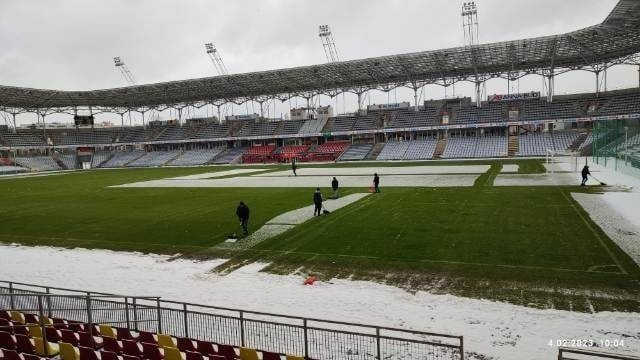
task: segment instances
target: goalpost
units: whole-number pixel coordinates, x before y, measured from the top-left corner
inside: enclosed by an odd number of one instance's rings
[[[573,173],[578,172],[579,167],[578,160],[579,162],[580,153],[576,151],[560,151],[551,149],[547,149],[546,152],[545,160],[547,174],[555,174],[557,165],[563,162],[569,164],[569,171]]]

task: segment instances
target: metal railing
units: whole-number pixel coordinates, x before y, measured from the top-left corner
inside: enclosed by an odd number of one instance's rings
[[[154,332],[218,343],[304,357],[308,359],[340,359],[359,360],[382,359],[388,360],[435,359],[464,360],[464,345],[462,336],[416,331],[387,327],[300,317],[180,302],[162,300],[158,297],[119,295],[43,286],[0,280],[0,309],[8,309],[93,324],[106,324],[118,327],[127,327],[134,330]]]
[[[572,348],[560,347],[558,354],[558,360],[600,360],[604,359],[627,360],[640,360],[640,356],[619,354],[609,352],[589,350],[588,349]]]

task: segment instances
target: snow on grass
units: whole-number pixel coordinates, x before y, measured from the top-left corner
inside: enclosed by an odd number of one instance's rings
[[[562,339],[624,339],[624,346],[616,351],[640,352],[640,313],[603,313],[589,314],[552,310],[540,310],[501,303],[420,292],[413,294],[395,287],[363,281],[320,279],[316,286],[302,286],[303,277],[295,275],[282,276],[259,272],[266,264],[254,263],[224,276],[209,271],[225,260],[216,260],[200,262],[185,260],[169,261],[169,257],[97,250],[65,249],[42,247],[0,246],[0,279],[46,285],[134,295],[161,296],[166,299],[276,313],[454,334],[464,336],[465,350],[485,355],[495,359],[553,359],[558,350],[547,342]]]
[[[228,170],[216,172],[211,172],[199,174],[170,178],[170,180],[193,180],[213,178],[234,175],[251,173],[256,172],[264,171],[267,169],[235,169],[231,170]]]
[[[487,172],[491,166],[487,165],[470,165],[434,166],[388,167],[372,167],[318,168],[305,168],[303,164],[297,171],[297,176],[333,176],[356,175],[367,175],[372,176],[377,172],[380,176],[387,175],[415,175],[454,174],[481,174]],[[285,171],[279,171],[262,174],[251,175],[256,177],[265,176],[277,176],[284,177],[292,175],[292,171],[289,170]]]

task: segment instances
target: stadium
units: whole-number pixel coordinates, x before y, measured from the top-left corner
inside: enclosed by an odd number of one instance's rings
[[[612,0],[597,24],[561,33],[493,42],[479,41],[480,1],[455,3],[456,19],[462,18],[464,44],[452,43],[437,49],[343,60],[328,24],[317,27],[325,60],[233,74],[222,59],[223,49],[206,42],[204,50],[217,75],[139,84],[125,57],[113,57],[114,72],[127,86],[77,90],[0,85],[0,259],[0,360],[77,360],[520,359],[640,359],[640,1]],[[557,92],[557,83],[577,74],[588,78],[589,90]],[[13,80],[29,75],[4,65]],[[393,14],[392,4],[371,6]],[[10,64],[12,50],[0,62]],[[63,36],[80,36],[67,28]],[[435,11],[441,4],[421,5]],[[7,3],[5,14],[18,9]],[[494,27],[509,31],[497,19]]]

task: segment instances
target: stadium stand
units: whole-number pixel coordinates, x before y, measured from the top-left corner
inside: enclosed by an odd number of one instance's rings
[[[364,160],[369,153],[373,148],[373,144],[361,144],[359,145],[352,145],[340,156],[339,161],[351,161]]]
[[[151,151],[146,153],[142,156],[132,161],[125,166],[129,167],[154,167],[161,166],[178,156],[180,154],[179,151]]]
[[[383,149],[376,159],[381,160],[402,160],[404,157],[404,155],[409,147],[409,142],[390,142],[385,145]]]
[[[223,152],[212,161],[212,163],[217,164],[221,164],[234,163],[238,161],[247,150],[247,147],[236,147]]]
[[[142,156],[145,155],[145,152],[137,150],[136,151],[118,152],[114,153],[112,157],[107,161],[99,167],[108,168],[122,167]]]
[[[263,136],[268,136],[275,135],[280,122],[278,121],[243,121],[243,125],[238,134],[238,136],[244,137]]]
[[[271,155],[276,149],[276,145],[262,145],[258,146],[253,146],[248,149],[242,156],[242,163],[260,163],[268,161],[272,159]]]
[[[521,134],[519,137],[519,150],[516,155],[519,156],[542,156],[546,155],[546,151],[555,149],[553,142],[552,134],[548,133],[531,133],[529,134]]]
[[[322,118],[324,119],[312,119],[304,121],[304,122],[298,132],[298,134],[316,134],[321,133],[327,122],[327,118]]]
[[[403,160],[420,160],[431,159],[433,158],[437,143],[437,139],[431,139],[427,140],[421,140],[411,141],[403,157]]]
[[[58,158],[63,164],[66,169],[75,169],[76,167],[76,154],[60,154],[62,155],[58,155]]]
[[[93,156],[91,165],[93,168],[102,167],[100,166],[108,160],[109,160],[111,156],[111,152],[105,151],[96,151]]]
[[[207,164],[208,163],[222,152],[224,151],[224,147],[219,147],[212,149],[192,150],[188,150],[183,152],[177,157],[165,165],[173,166],[190,166]]]
[[[306,157],[300,160],[305,161],[334,161],[340,157],[344,151],[346,151],[349,146],[349,142],[341,142],[327,142],[314,148],[315,147],[310,148]]]
[[[32,157],[16,157],[15,162],[19,165],[30,169],[39,171],[60,170],[62,169],[58,163],[50,156],[36,156]]]
[[[293,159],[300,159],[305,157],[307,151],[309,150],[310,146],[306,145],[290,145],[279,148],[275,151],[274,158],[277,162],[289,162]]]
[[[459,158],[473,158],[475,153],[477,139],[474,137],[451,137],[447,139],[446,147],[443,154],[442,153],[442,158],[448,159]]]
[[[507,156],[507,148],[508,138],[505,136],[481,136],[476,139],[476,150],[473,157],[480,158],[484,158],[503,157]]]

